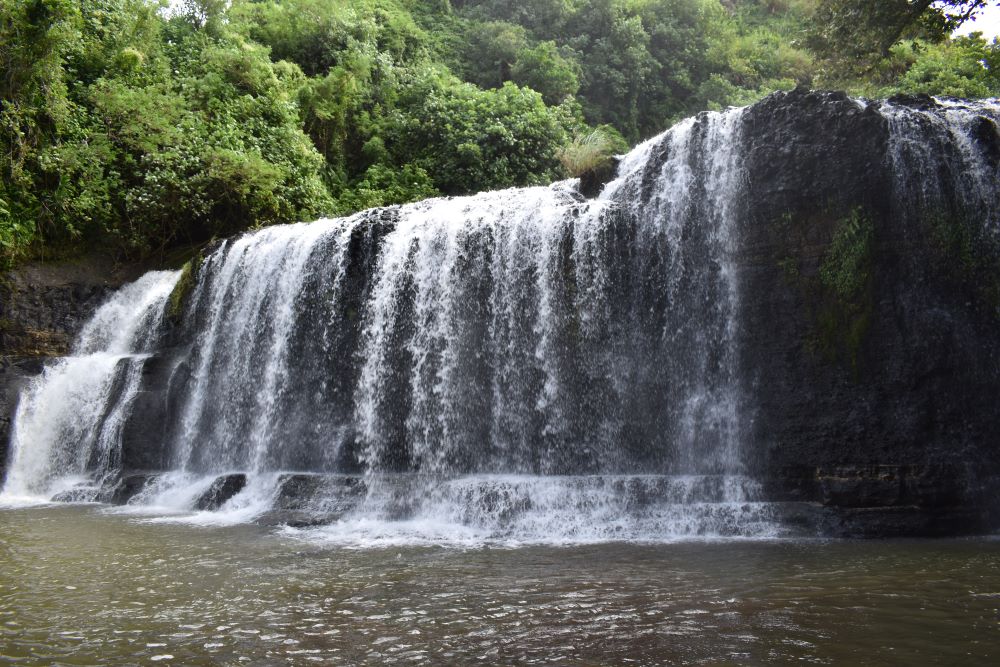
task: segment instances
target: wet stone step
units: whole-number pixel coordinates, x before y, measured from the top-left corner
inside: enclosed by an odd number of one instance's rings
[[[98,501],[121,505],[128,504],[131,499],[137,496],[154,480],[163,473],[133,473],[122,477],[115,485],[104,487],[98,497]]]
[[[219,476],[212,484],[195,502],[193,508],[199,511],[215,511],[244,489],[247,483],[247,475],[242,473]]]

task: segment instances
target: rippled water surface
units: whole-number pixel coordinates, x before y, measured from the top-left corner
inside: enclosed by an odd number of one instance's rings
[[[800,662],[826,664],[1000,664],[1000,540],[855,542],[729,541],[644,545],[454,549],[431,547],[348,549],[295,538],[252,525],[213,528],[145,522],[96,507],[65,506],[0,511],[0,662],[30,664],[369,664],[692,664]]]

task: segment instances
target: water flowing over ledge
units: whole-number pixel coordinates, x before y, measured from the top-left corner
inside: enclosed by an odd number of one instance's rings
[[[346,544],[535,542],[656,541],[695,536],[770,537],[787,532],[782,510],[771,504],[759,448],[749,447],[766,421],[760,373],[748,368],[756,328],[746,307],[753,268],[744,258],[754,245],[753,189],[764,175],[752,166],[759,150],[750,134],[759,121],[752,108],[701,114],[638,146],[621,161],[618,176],[595,201],[582,198],[570,183],[433,200],[330,220],[271,228],[224,241],[203,259],[178,319],[166,307],[179,273],[153,272],[117,293],[88,323],[70,356],[49,367],[22,396],[14,428],[12,453],[3,498],[116,502],[139,514],[207,524],[252,520],[296,526],[303,534]],[[944,209],[975,215],[984,240],[998,235],[997,166],[979,137],[1000,119],[996,103],[948,103],[923,108],[905,104],[852,105],[851,115],[876,119],[888,130],[884,156],[874,158],[894,175],[889,200],[899,216]]]

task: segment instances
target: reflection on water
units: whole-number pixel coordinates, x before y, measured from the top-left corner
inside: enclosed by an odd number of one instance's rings
[[[207,528],[143,522],[95,507],[54,507],[0,511],[0,662],[31,664],[183,664],[187,665],[548,663],[553,664],[692,664],[801,662],[824,664],[996,664],[1000,659],[1000,540],[857,542],[727,541],[638,546],[624,544],[465,550],[435,548],[345,549],[291,539],[252,525]]]

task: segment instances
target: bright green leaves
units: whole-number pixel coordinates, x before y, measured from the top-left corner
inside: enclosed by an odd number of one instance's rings
[[[78,3],[35,0],[26,4],[4,5],[0,11],[3,56],[13,67],[12,76],[5,79],[0,141],[5,144],[0,167],[5,192],[4,255],[8,258],[27,252],[26,245],[41,238],[48,247],[92,244],[129,256],[156,254],[175,244],[193,242],[255,226],[310,218],[333,209],[333,202],[319,177],[323,161],[302,129],[297,92],[304,78],[295,66],[272,63],[267,48],[248,42],[215,20],[223,4],[194,3],[185,14],[169,20],[159,13],[157,4],[143,0],[88,0]]]
[[[894,49],[894,54],[912,61],[912,65],[892,88],[901,91],[969,98],[982,98],[1000,95],[1000,44],[989,44],[980,36],[958,38],[944,43],[922,45],[904,44]]]
[[[447,194],[467,193],[477,190],[547,182],[558,175],[557,149],[566,141],[566,115],[557,107],[547,107],[538,93],[508,83],[497,89],[484,91],[468,84],[457,84],[446,87],[432,86],[421,94],[424,100],[423,107],[401,110],[388,119],[383,128],[385,144],[394,160],[400,163],[412,163],[427,172],[438,189]]]
[[[512,80],[519,84],[541,93],[546,103],[557,104],[576,94],[580,86],[579,79],[581,68],[576,62],[562,57],[554,41],[545,41],[532,48],[522,51],[511,69]]]

